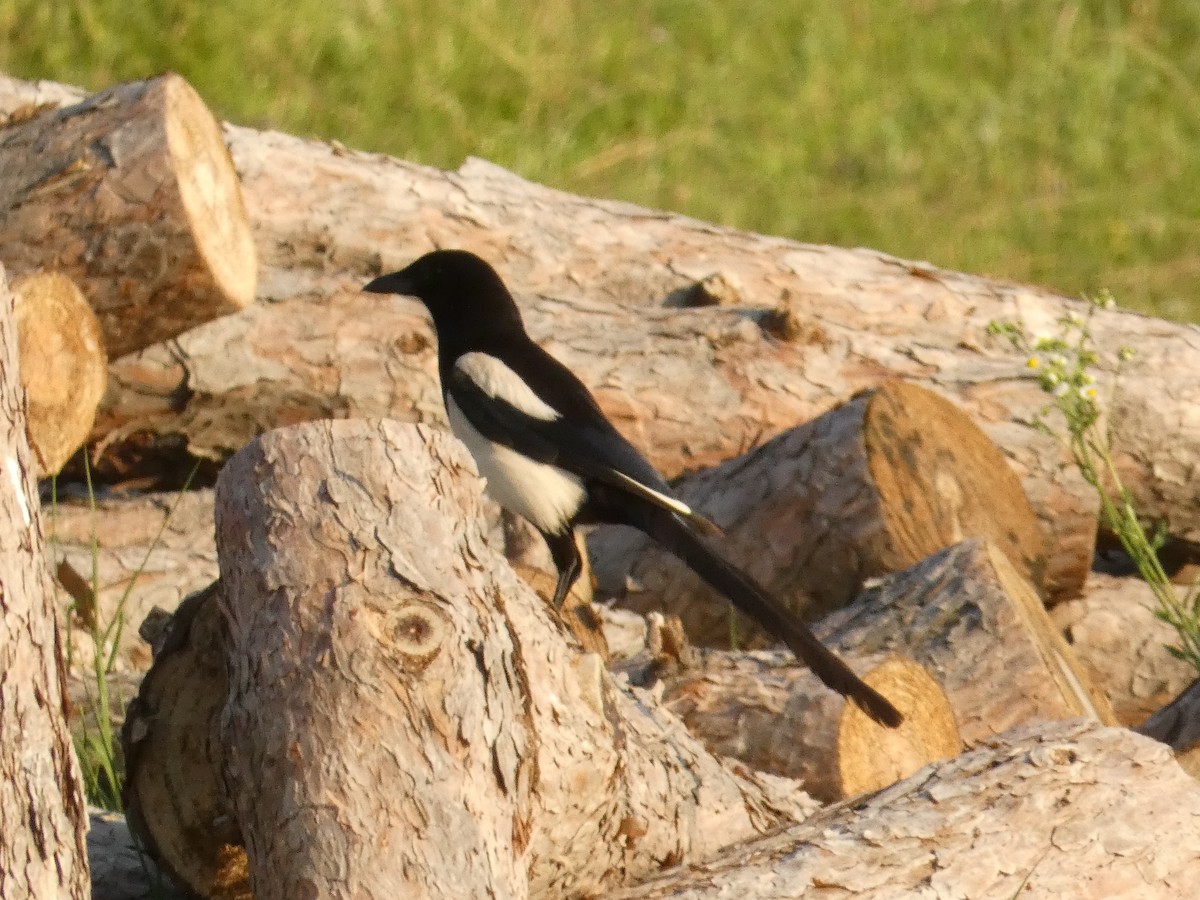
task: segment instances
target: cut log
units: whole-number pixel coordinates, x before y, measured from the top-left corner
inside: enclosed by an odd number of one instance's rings
[[[1200,788],[1179,769],[1164,746],[1123,729],[1103,728],[1077,720],[1010,733],[981,749],[937,765],[865,801],[834,807],[780,834],[736,849],[713,861],[665,873],[636,888],[606,892],[608,900],[701,900],[736,897],[742,900],[798,900],[815,896],[879,900],[901,897],[963,897],[981,900],[1022,898],[1092,900],[1126,897],[1142,900],[1189,900],[1195,896],[1200,860]]]
[[[1083,715],[1111,725],[1116,719],[1102,694],[1095,690],[1072,652],[1050,620],[1033,588],[999,549],[989,543],[971,539],[939,553],[865,591],[853,604],[827,617],[813,629],[822,640],[849,653],[896,652],[910,657],[927,668],[940,683],[954,710],[963,740],[970,746],[1016,726],[1035,721],[1049,721]]]
[[[1196,676],[1195,668],[1167,653],[1166,646],[1178,644],[1178,635],[1172,627],[1155,616],[1156,602],[1148,585],[1139,578],[1114,576],[1093,572],[1089,577],[1082,597],[1058,605],[1050,610],[1050,618],[1063,634],[1091,683],[1108,699],[1118,722],[1129,727],[1137,725],[1181,693]]]
[[[168,74],[155,79],[117,86],[76,104],[8,124],[0,133],[0,238],[6,264],[19,275],[44,268],[64,273],[79,284],[99,318],[108,350],[114,358],[174,336],[198,324],[242,308],[254,298],[257,271],[256,255],[236,174],[215,119],[193,89],[180,76]]]
[[[101,412],[95,434],[112,436],[145,430],[164,436],[167,452],[174,452],[176,435],[185,435],[193,454],[221,459],[266,429],[312,418],[380,415],[407,421],[443,421],[433,341],[423,314],[414,302],[373,299],[342,291],[317,307],[300,299],[259,306],[192,331],[170,348],[160,347],[116,361],[112,368],[115,389]],[[798,391],[811,390],[806,369],[814,348],[772,341],[739,311],[723,309],[651,311],[532,297],[523,306],[533,332],[555,336],[548,346],[580,373],[614,421],[669,475],[717,460],[696,443],[713,441],[710,429],[748,429],[730,420],[731,412],[759,424],[779,415],[776,406],[790,407],[797,416],[789,425],[805,420],[793,400]],[[1076,594],[1089,566],[1095,531],[1095,500],[1085,509],[1055,482],[1025,480],[1025,488],[1042,496],[1038,516],[1054,522],[1054,541],[1047,554],[1045,582],[1055,596]],[[724,452],[734,456],[779,427],[766,427],[740,444],[723,443]],[[689,397],[685,417],[659,415],[674,403],[673,396]],[[812,403],[803,410],[815,413],[838,399],[827,391],[821,404]],[[1025,433],[1018,429],[1002,436],[1011,442]],[[1064,469],[1054,479],[1075,477]]]
[[[225,632],[220,605],[219,582],[189,597],[154,638],[154,666],[143,680],[137,698],[130,704],[120,736],[126,763],[126,778],[123,802],[131,829],[140,836],[154,859],[176,882],[202,898],[249,896],[245,855],[242,840],[220,779],[218,747],[212,740],[227,693]]]
[[[79,288],[67,277],[58,273],[35,273],[14,281],[21,379],[27,393],[29,438],[42,478],[57,473],[88,436],[94,423],[96,412],[107,385],[107,358],[99,323]]]
[[[677,484],[682,498],[710,518],[727,533],[715,546],[804,618],[813,618],[847,603],[868,579],[904,569],[967,537],[983,537],[1002,547],[1034,584],[1042,585],[1047,550],[1039,524],[1004,457],[968,417],[942,398],[916,386],[891,382],[778,437],[752,453]],[[599,530],[590,539],[591,556],[601,592],[638,612],[658,610],[680,617],[694,642],[728,647],[731,632],[727,602],[683,565],[638,532],[612,528]],[[762,632],[741,616],[736,629],[738,641],[762,644]]]
[[[316,392],[348,409],[376,407],[374,414],[425,421],[440,416],[430,351],[416,360],[395,358],[390,349],[368,366],[358,365],[340,380],[335,323],[317,306],[304,313],[301,297],[324,299],[438,245],[473,248],[495,263],[523,301],[532,332],[576,369],[624,431],[669,475],[719,462],[818,414],[885,377],[898,377],[942,392],[971,415],[1011,459],[1052,542],[1046,574],[1052,600],[1077,595],[1090,561],[1097,501],[1054,440],[1027,425],[1047,399],[1032,380],[1014,377],[1024,366],[1007,342],[986,332],[991,320],[1021,318],[1035,331],[1053,331],[1057,318],[1083,307],[1048,291],[964,275],[870,251],[821,247],[722,228],[681,216],[569,195],[533,184],[476,159],[451,173],[278,134],[228,126],[225,130],[244,189],[263,263],[262,295],[273,323],[245,311],[183,349],[196,394],[167,403],[155,427],[187,435],[194,449],[240,447],[265,417],[275,426],[322,413],[299,401]],[[1123,474],[1145,516],[1166,522],[1172,534],[1200,542],[1200,509],[1192,501],[1191,466],[1179,449],[1200,446],[1200,422],[1188,412],[1200,405],[1200,347],[1191,328],[1116,310],[1101,310],[1090,324],[1106,365],[1124,344],[1140,348],[1114,397],[1114,437]],[[429,347],[429,332],[388,331],[367,305],[339,313],[350,329],[392,335],[399,346]],[[59,97],[53,86],[2,79],[0,100],[14,107]],[[702,309],[675,309],[717,274],[734,301]],[[209,443],[196,435],[217,418],[232,425],[241,415],[245,431]],[[281,336],[273,352],[252,330]],[[294,382],[288,369],[312,372],[309,381]],[[317,380],[335,385],[332,396],[312,387]],[[173,386],[189,384],[173,374],[165,379]],[[317,342],[297,338],[306,326]],[[199,343],[222,349],[208,357]]]
[[[806,815],[814,803],[793,782],[750,773],[735,774],[712,757],[646,695],[623,693],[595,657],[569,647],[538,597],[514,576],[480,531],[479,484],[464,449],[440,431],[383,422],[332,422],[274,431],[231,459],[217,486],[217,538],[229,630],[229,698],[220,718],[218,759],[245,844],[256,897],[445,895],[451,877],[455,895],[559,896],[603,891],[676,861],[710,855],[717,849]]]
[[[828,802],[886,787],[932,762],[956,756],[962,748],[953,711],[941,688],[923,668],[911,660],[896,656],[850,660],[863,679],[895,704],[906,719],[898,729],[881,729],[845,698],[825,689],[810,671],[793,666],[785,655],[768,653],[738,654],[707,650],[694,667],[666,679],[662,692],[663,701],[713,753],[734,758],[757,770],[800,780],[805,790],[819,801]]]
[[[64,677],[60,641],[44,554],[43,532],[33,456],[26,437],[25,402],[19,379],[15,300],[0,265],[0,458],[4,470],[0,477],[0,741],[0,897],[86,898],[89,894],[88,864],[84,840],[87,822],[80,771],[65,718]]]

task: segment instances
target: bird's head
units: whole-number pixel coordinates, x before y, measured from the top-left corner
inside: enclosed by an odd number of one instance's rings
[[[429,311],[441,342],[452,336],[471,332],[498,337],[525,331],[514,300],[496,271],[483,259],[465,250],[437,250],[422,256],[400,271],[378,277],[364,286],[363,291],[411,296],[422,301]]]

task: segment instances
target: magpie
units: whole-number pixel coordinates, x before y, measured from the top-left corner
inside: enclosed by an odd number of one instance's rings
[[[558,609],[581,572],[582,562],[573,536],[576,526],[601,523],[626,525],[639,529],[682,560],[706,582],[787,645],[830,688],[851,699],[876,721],[895,728],[903,717],[890,702],[864,682],[773,597],[711,547],[707,539],[720,530],[676,496],[651,464],[610,423],[589,391],[575,375],[528,336],[515,301],[495,270],[480,257],[463,250],[438,250],[421,257],[402,270],[376,278],[364,286],[364,291],[411,296],[421,300],[431,315],[438,343],[438,366],[444,403],[451,429],[473,455],[489,493],[501,506],[527,519],[543,536],[559,574],[552,603]]]

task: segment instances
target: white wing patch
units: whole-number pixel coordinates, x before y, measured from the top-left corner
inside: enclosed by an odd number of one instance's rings
[[[486,438],[471,425],[451,398],[447,397],[447,413],[453,432],[467,445],[488,485],[488,493],[503,506],[519,514],[544,531],[556,532],[575,514],[586,497],[579,477],[552,465],[536,462]],[[530,417],[545,421],[554,421],[562,416],[545,402],[504,362],[486,353],[477,351],[462,354],[454,366],[488,396],[503,400]],[[695,515],[689,506],[614,469],[608,471],[631,491],[660,506],[686,518]]]
[[[474,428],[451,398],[446,397],[447,413],[452,432],[466,445],[475,460],[480,473],[486,480],[486,492],[501,506],[525,518],[543,532],[562,533],[586,499],[586,493],[579,478],[554,466],[532,460],[509,448],[491,441]]]
[[[507,402],[527,416],[545,421],[552,421],[561,417],[554,408],[547,404],[509,367],[499,359],[483,352],[470,352],[462,355],[455,361],[455,368],[467,377],[487,395]]]

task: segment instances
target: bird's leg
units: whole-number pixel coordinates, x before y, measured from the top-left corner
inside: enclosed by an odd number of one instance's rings
[[[572,529],[558,534],[542,533],[558,573],[558,579],[552,603],[556,611],[560,610],[571,588],[580,575],[582,568],[582,562]]]

